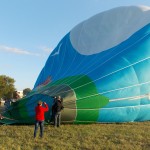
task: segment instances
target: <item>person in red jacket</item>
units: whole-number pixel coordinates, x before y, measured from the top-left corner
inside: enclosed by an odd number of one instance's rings
[[[39,101],[38,104],[35,109],[36,117],[35,125],[34,136],[35,139],[36,135],[38,128],[39,124],[40,126],[40,137],[42,138],[43,137],[44,125],[44,119],[45,121],[44,113],[49,110],[48,106],[45,102]],[[41,105],[44,104],[44,107]]]

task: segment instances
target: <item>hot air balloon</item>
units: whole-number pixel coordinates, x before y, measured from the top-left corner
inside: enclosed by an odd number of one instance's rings
[[[52,52],[46,62],[37,79],[34,87],[30,94],[25,97],[21,100],[13,104],[7,111],[2,114],[5,117],[0,122],[5,123],[34,123],[34,117],[35,115],[34,108],[38,100],[41,99],[47,103],[50,108],[52,107],[53,97],[59,95],[64,98],[64,109],[62,113],[62,122],[80,123],[111,122],[124,122],[143,121],[150,120],[150,38],[150,7],[144,6],[123,6],[102,12],[82,22],[73,28],[70,32],[65,35]],[[47,123],[51,115],[51,109],[50,110],[46,115],[46,121]]]

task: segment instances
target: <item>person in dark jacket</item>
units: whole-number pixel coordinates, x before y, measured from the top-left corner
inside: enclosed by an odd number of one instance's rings
[[[50,122],[54,122],[55,111],[54,110],[55,104],[57,100],[57,97],[55,96],[53,97],[51,98],[53,98],[53,102],[51,115]]]
[[[34,134],[34,139],[36,137],[37,129],[38,131],[38,126],[40,126],[40,137],[42,138],[43,137],[44,125],[45,116],[44,115],[45,112],[49,110],[47,109],[49,109],[47,104],[45,102],[39,101],[38,104],[35,109],[36,117],[35,125]],[[41,105],[44,104],[44,107]]]
[[[59,96],[58,96],[56,101],[54,105],[54,127],[59,127],[61,122],[61,111],[64,107],[63,108],[62,98]]]

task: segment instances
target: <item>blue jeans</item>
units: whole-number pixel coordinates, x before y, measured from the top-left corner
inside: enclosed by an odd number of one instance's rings
[[[61,118],[61,112],[56,112],[55,114],[54,121],[54,126],[57,127],[55,126],[59,127],[60,126]]]
[[[38,121],[36,120],[35,124],[34,135],[34,139],[36,136],[37,131],[38,129],[39,124],[40,126],[40,137],[43,137],[44,125],[44,121]]]

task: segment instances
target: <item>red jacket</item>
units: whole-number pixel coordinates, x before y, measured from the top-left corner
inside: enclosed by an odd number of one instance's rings
[[[36,120],[39,121],[44,121],[45,120],[44,113],[49,110],[48,106],[49,105],[45,104],[45,107],[41,106],[40,105],[36,106],[35,110],[36,114]]]

